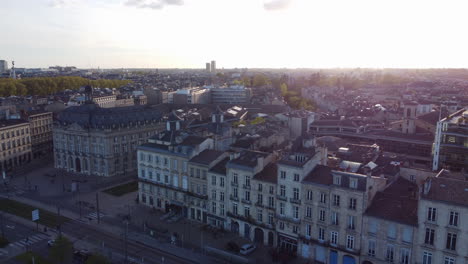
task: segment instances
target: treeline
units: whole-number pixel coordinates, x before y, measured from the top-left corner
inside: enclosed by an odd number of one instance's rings
[[[71,90],[76,90],[83,86],[90,85],[94,87],[109,88],[117,88],[127,84],[132,81],[126,80],[112,80],[106,79],[92,80],[81,77],[76,77],[63,76],[59,77],[42,77],[18,79],[0,79],[0,96],[5,97],[14,95],[18,96],[33,95],[39,95],[43,96],[57,93],[68,89]]]

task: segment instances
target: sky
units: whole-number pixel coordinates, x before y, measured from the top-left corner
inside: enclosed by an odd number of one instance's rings
[[[464,0],[0,0],[0,59],[15,60],[16,67],[47,67],[55,65],[71,65],[84,68],[203,68],[206,62],[216,59],[218,68],[340,68],[361,67],[392,68],[468,68],[468,15],[468,1]]]

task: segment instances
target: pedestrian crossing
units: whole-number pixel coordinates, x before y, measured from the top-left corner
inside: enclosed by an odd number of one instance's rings
[[[39,242],[45,240],[49,239],[49,236],[44,234],[36,234],[32,236],[30,236],[28,237],[12,243],[10,245],[13,247],[15,247],[23,249],[26,247]]]

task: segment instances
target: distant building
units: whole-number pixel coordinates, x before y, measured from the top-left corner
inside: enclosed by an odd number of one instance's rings
[[[211,88],[211,102],[214,104],[244,104],[250,102],[251,94],[251,89],[240,85],[236,86],[232,86],[223,88]]]
[[[194,87],[192,88],[180,89],[176,91],[171,93],[172,95],[172,103],[179,104],[208,104],[211,102],[210,91],[209,89],[198,87]]]
[[[6,72],[8,69],[8,62],[5,60],[0,60],[0,74]]]
[[[207,62],[206,65],[206,70],[207,72],[211,72],[211,66],[209,62]]]
[[[434,142],[432,170],[437,170],[445,168],[458,171],[463,170],[468,173],[468,109],[462,109],[437,122],[436,133]]]
[[[0,123],[0,171],[8,171],[17,167],[22,166],[27,163],[31,162],[31,147],[30,126],[28,122],[21,120],[2,120]]]
[[[159,122],[164,110],[164,106],[149,107],[145,106],[136,106],[109,108],[100,108],[91,101],[81,106],[70,107],[61,112],[58,117],[53,129],[54,141],[55,168],[60,168],[72,172],[109,177],[120,175],[127,175],[136,172],[137,167],[136,156],[136,148],[154,134],[163,129],[164,124]]]
[[[30,131],[32,146],[32,158],[35,159],[40,158],[46,156],[51,156],[53,152],[53,138],[52,134],[53,118],[52,112],[38,111],[29,111],[24,114],[23,119],[29,122],[30,126]]]
[[[215,73],[216,71],[216,61],[212,60],[214,61],[211,61],[211,72]]]

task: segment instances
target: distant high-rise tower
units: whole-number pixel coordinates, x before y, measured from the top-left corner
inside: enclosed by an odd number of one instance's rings
[[[13,79],[16,79],[15,64],[13,60],[12,62],[12,68],[10,73],[10,77]]]
[[[8,69],[8,62],[5,60],[0,60],[0,74],[6,72]]]
[[[206,71],[209,72],[211,71],[211,67],[209,62],[207,62],[206,65]]]
[[[211,63],[211,72],[216,72],[216,61],[212,60]]]

